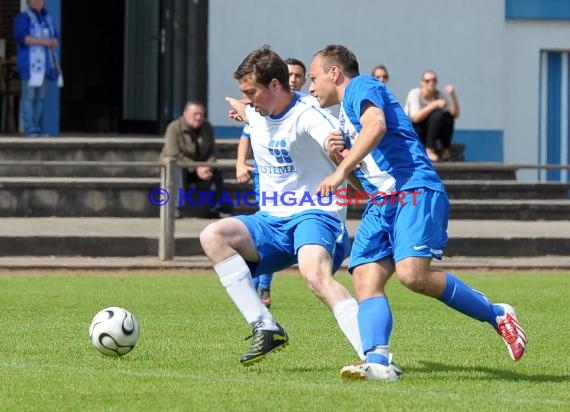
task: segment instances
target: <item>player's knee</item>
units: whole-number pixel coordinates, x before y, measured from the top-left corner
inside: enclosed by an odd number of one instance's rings
[[[419,280],[411,274],[407,273],[406,274],[402,274],[402,275],[398,274],[398,278],[400,282],[401,283],[406,287],[410,289],[416,291],[420,286],[421,288]]]
[[[326,282],[324,281],[322,272],[316,269],[308,269],[304,270],[300,270],[308,286],[313,293],[314,294],[320,297],[326,295]]]
[[[409,257],[411,258],[406,258],[400,261],[396,264],[396,275],[401,283],[408,288],[419,293],[424,293],[429,288],[431,279],[430,278],[430,268],[429,259],[425,258]]]
[[[425,291],[428,286],[428,278],[418,271],[407,271],[397,272],[397,276],[400,282],[406,287],[416,292],[421,293]]]
[[[203,250],[207,253],[212,250],[215,250],[218,246],[222,244],[221,240],[222,236],[217,227],[217,223],[212,223],[207,226],[200,232],[199,239]]]

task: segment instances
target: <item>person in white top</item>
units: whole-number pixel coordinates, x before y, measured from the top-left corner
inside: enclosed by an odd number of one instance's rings
[[[245,99],[225,98],[249,125],[252,147],[259,174],[259,196],[260,210],[253,215],[225,218],[207,226],[200,234],[201,244],[229,296],[253,330],[251,346],[239,361],[246,366],[261,361],[272,352],[282,349],[288,342],[287,331],[278,324],[259,298],[252,282],[252,275],[277,271],[298,263],[300,271],[312,292],[332,310],[340,328],[362,359],[362,353],[357,318],[357,302],[343,285],[332,277],[349,252],[349,240],[344,221],[347,208],[336,203],[336,194],[323,199],[314,192],[318,183],[336,169],[324,147],[325,141],[338,127],[335,117],[315,106],[304,102],[299,94],[290,90],[287,65],[268,45],[250,52],[234,73]]]
[[[444,89],[448,96],[437,90],[437,74],[432,69],[422,72],[420,87],[410,90],[405,103],[405,110],[422,142],[431,161],[450,160],[451,156],[451,144],[455,119],[459,117],[460,109],[455,87],[451,84],[447,84]],[[442,154],[441,159],[436,150],[438,139],[442,144]]]
[[[249,127],[247,124],[243,129],[237,149],[236,168],[236,179],[241,183],[247,183],[252,177],[254,182],[254,190],[259,195],[258,173],[255,166],[250,166],[246,163],[250,147],[250,140]],[[306,81],[306,66],[299,60],[295,58],[289,58],[284,60],[288,67],[289,79],[289,85],[292,91],[301,91]],[[270,308],[272,304],[271,291],[271,285],[273,278],[273,273],[263,273],[253,278],[253,283],[262,301],[266,307]],[[305,99],[312,98],[310,95],[304,93]],[[315,106],[319,104],[313,97]]]

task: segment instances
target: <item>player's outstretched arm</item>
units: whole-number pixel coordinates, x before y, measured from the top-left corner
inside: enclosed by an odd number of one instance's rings
[[[231,106],[228,116],[234,120],[239,121],[248,122],[247,117],[245,111],[246,106],[244,102],[235,98],[231,97],[226,97],[225,99],[227,103]]]

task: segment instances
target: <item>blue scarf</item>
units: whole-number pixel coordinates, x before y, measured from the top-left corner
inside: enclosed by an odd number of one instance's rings
[[[29,60],[30,68],[30,76],[29,85],[32,87],[42,87],[47,72],[49,80],[55,80],[59,75],[54,54],[48,47],[39,45],[30,45],[29,50],[30,56]],[[55,37],[55,29],[50,15],[46,13],[44,19],[45,23],[41,22],[33,11],[28,8],[27,13],[30,19],[30,36],[37,38],[51,38]],[[48,63],[51,69],[46,71]]]

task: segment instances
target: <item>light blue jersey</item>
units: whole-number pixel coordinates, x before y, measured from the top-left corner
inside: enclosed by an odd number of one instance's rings
[[[373,197],[364,213],[352,247],[349,268],[350,272],[357,266],[379,260],[389,256],[396,262],[408,257],[442,258],[442,250],[447,244],[447,224],[449,204],[443,183],[434,169],[408,118],[399,103],[382,82],[369,75],[361,75],[352,79],[345,90],[339,117],[340,126],[346,144],[350,149],[362,128],[360,118],[363,109],[369,102],[384,111],[387,131],[377,146],[363,160],[355,173],[365,189]]]
[[[339,117],[340,128],[343,134],[346,146],[350,149],[362,128],[360,118],[363,109],[368,102],[383,110],[386,123],[386,132],[377,147],[372,150],[363,160],[359,169],[354,172],[368,193],[372,194],[379,191],[389,193],[423,187],[438,191],[445,191],[444,187],[415,132],[411,122],[396,99],[383,83],[369,75],[359,75],[351,80],[346,89],[341,105]]]

